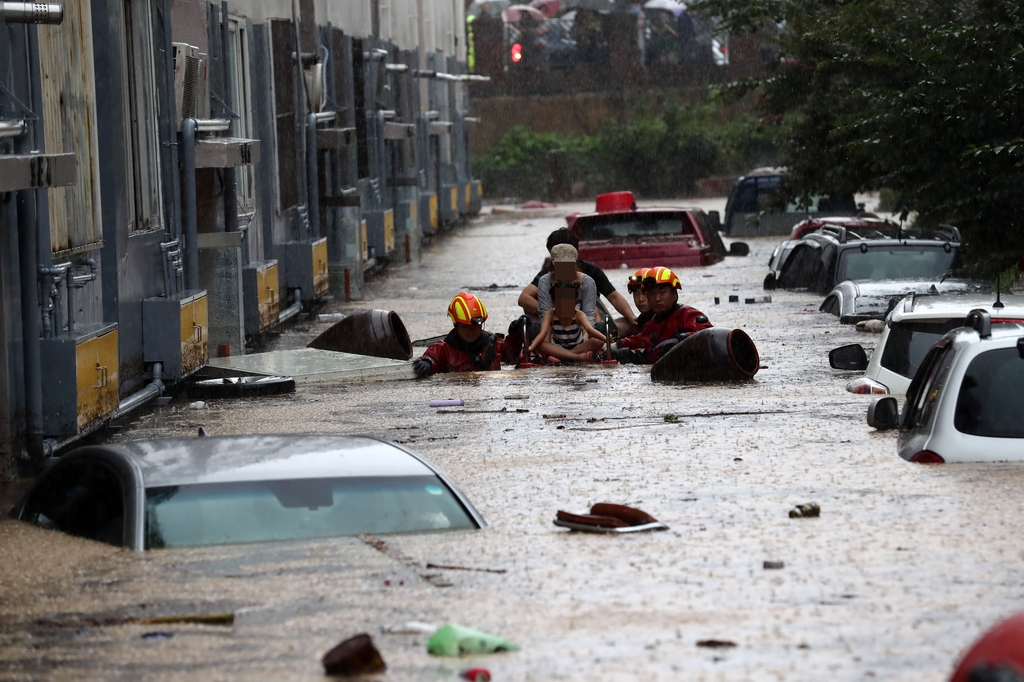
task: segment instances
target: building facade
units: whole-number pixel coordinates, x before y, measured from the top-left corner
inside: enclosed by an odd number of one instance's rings
[[[263,334],[329,296],[359,299],[366,272],[385,267],[412,240],[427,237],[479,209],[480,185],[473,181],[467,142],[469,127],[466,59],[463,3],[451,0],[245,1],[211,3],[192,0],[66,0],[56,5],[4,2],[0,11],[0,343],[0,477],[13,477],[19,457],[41,459],[160,395],[203,366],[211,355],[243,354]]]

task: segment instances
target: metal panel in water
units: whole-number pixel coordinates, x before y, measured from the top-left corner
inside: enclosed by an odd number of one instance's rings
[[[48,153],[73,152],[77,155],[78,176],[75,186],[50,190],[49,205],[52,251],[75,253],[95,248],[102,242],[102,233],[95,91],[92,14],[89,0],[67,0],[63,3],[64,21],[59,25],[38,26],[46,148]]]

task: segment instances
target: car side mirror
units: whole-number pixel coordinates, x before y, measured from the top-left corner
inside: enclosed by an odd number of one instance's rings
[[[885,430],[890,430],[899,426],[899,407],[897,399],[891,396],[885,396],[874,400],[870,403],[867,413],[867,421],[868,425],[880,431]]]
[[[717,231],[721,231],[722,227],[720,215],[718,211],[714,210],[707,213],[708,222],[713,229]]]
[[[777,286],[777,282],[776,277],[774,273],[769,273],[765,278],[763,284],[763,289],[768,290],[774,290]]]
[[[730,244],[729,251],[729,255],[734,256],[745,256],[749,255],[749,245],[744,242],[734,242]]]
[[[868,360],[867,355],[863,347],[859,344],[851,344],[833,349],[829,353],[829,364],[834,369],[863,371],[868,365]]]

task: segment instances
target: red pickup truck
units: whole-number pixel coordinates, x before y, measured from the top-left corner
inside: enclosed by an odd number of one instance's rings
[[[568,227],[579,239],[579,259],[591,262],[604,269],[634,269],[642,267],[664,266],[670,268],[707,266],[723,260],[727,252],[722,240],[702,209],[696,208],[652,207],[637,208],[631,192],[615,192],[597,196],[596,212],[567,215]]]

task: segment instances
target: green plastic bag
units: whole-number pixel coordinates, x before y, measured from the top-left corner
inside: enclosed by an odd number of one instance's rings
[[[428,639],[427,648],[429,653],[438,656],[458,656],[462,654],[474,654],[516,650],[520,648],[502,638],[455,624],[449,623],[438,630]]]

